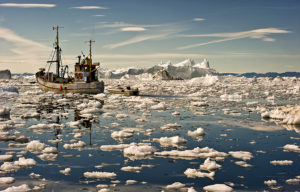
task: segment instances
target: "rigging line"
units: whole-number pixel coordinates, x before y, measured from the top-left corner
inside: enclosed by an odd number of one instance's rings
[[[52,55],[52,60],[53,58],[53,51],[55,50],[52,50],[49,56],[47,61],[49,61]]]
[[[96,23],[93,23],[92,30],[90,34],[90,40],[94,39],[92,40],[94,40],[95,34],[95,29]]]

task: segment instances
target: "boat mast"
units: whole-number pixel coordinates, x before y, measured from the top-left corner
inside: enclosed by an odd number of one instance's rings
[[[56,38],[56,48],[55,46],[56,52],[56,64],[57,62],[56,69],[56,73],[59,78],[60,76],[60,71],[61,55],[61,50],[59,46],[59,28],[63,28],[63,27],[56,25],[58,26],[53,27],[53,30],[56,30],[57,33]]]
[[[90,64],[89,62],[90,68],[90,74],[92,69],[92,68],[91,64],[92,66],[92,43],[96,42],[92,40],[87,41],[89,42],[89,50]]]

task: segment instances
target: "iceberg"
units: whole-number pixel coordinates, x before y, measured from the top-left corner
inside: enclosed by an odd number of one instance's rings
[[[173,80],[186,79],[191,79],[197,77],[202,77],[208,75],[214,76],[218,74],[215,69],[210,68],[209,62],[206,58],[202,63],[195,63],[195,61],[191,59],[187,59],[183,61],[175,64],[173,64],[169,61],[165,63],[158,64],[151,67],[145,68],[138,68],[130,67],[132,68],[113,70],[107,69],[103,69],[99,73],[100,77],[107,79],[133,79],[137,79],[144,78],[149,79],[149,75],[154,75],[161,71],[166,72],[172,78],[167,80],[175,79]],[[160,78],[155,77],[156,80]]]

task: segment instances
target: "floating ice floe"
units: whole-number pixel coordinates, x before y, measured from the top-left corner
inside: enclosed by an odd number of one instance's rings
[[[207,158],[201,166],[200,164],[200,170],[214,171],[221,168],[221,165],[217,164],[215,161],[211,160],[209,159],[211,158]]]
[[[296,176],[296,177],[291,179],[287,179],[285,182],[288,184],[296,185],[300,183],[300,176]]]
[[[252,165],[247,163],[246,161],[236,161],[235,164],[243,167],[252,167]]]
[[[92,100],[91,100],[87,103],[82,103],[78,105],[77,106],[78,109],[83,110],[81,109],[94,108],[100,108],[102,107],[102,103],[98,101]]]
[[[110,186],[106,184],[99,184],[95,187],[98,189],[108,188]]]
[[[222,160],[227,157],[227,154],[223,152],[219,152],[211,148],[207,147],[201,148],[197,147],[192,150],[179,151],[177,150],[167,151],[157,152],[153,153],[157,156],[175,158],[189,159],[202,158],[212,158],[218,160]]]
[[[19,170],[21,168],[13,163],[15,162],[5,162],[1,165],[0,169],[3,171],[8,172],[15,172]]]
[[[114,116],[114,114],[113,113],[105,112],[107,113],[103,113],[102,116],[104,118],[110,118]]]
[[[252,157],[253,159],[253,157],[252,153],[245,151],[230,151],[229,153],[232,157],[244,160],[250,160]]]
[[[31,173],[28,175],[32,178],[41,178],[41,175],[39,174]]]
[[[79,121],[69,121],[71,122],[67,122],[66,124],[71,127],[76,128],[78,128],[79,127],[81,122]]]
[[[101,109],[94,107],[93,108],[89,108],[83,109],[84,110],[80,111],[80,114],[85,114],[98,113],[102,112]]]
[[[58,152],[57,148],[53,147],[47,147],[43,149],[42,152],[43,153],[58,153]]]
[[[44,161],[56,161],[56,160],[58,156],[57,154],[51,153],[46,153],[44,154],[38,155],[39,158]]]
[[[31,191],[31,190],[27,184],[23,184],[19,186],[13,186],[9,187],[4,190],[0,191],[3,192],[24,192]]]
[[[215,185],[210,185],[203,187],[203,190],[209,192],[230,192],[234,190],[230,187],[224,184],[213,184]]]
[[[24,114],[23,115],[22,113],[21,118],[25,119],[34,118],[39,118],[40,116],[40,114],[36,112],[29,112]]]
[[[0,177],[0,184],[10,184],[15,182],[15,179],[12,177]]]
[[[204,129],[202,128],[198,128],[194,131],[192,131],[188,130],[188,136],[195,138],[195,137],[204,136],[205,134]]]
[[[165,188],[169,190],[181,189],[181,188],[185,187],[185,184],[183,184],[179,182],[174,182],[173,184],[169,185],[168,184]]]
[[[38,153],[40,152],[45,148],[45,144],[40,142],[41,141],[36,140],[32,140],[34,141],[29,142],[26,147],[27,150],[34,153]]]
[[[292,144],[285,144],[287,145],[283,146],[283,150],[287,152],[295,152],[300,153],[300,150],[299,146]]]
[[[124,149],[123,153],[125,154],[123,155],[132,159],[139,158],[137,159],[144,158],[153,154],[156,150],[157,149],[153,146],[145,144],[146,145],[132,145]]]
[[[112,151],[119,150],[121,151],[125,149],[126,148],[127,148],[132,145],[136,145],[133,143],[131,144],[127,144],[111,145],[103,145],[99,148],[103,151]]]
[[[299,125],[300,123],[300,105],[296,105],[294,106],[282,106],[275,109],[271,111],[267,111],[262,113],[261,116],[263,118],[269,118],[273,119],[280,120],[280,123],[284,124],[293,125]]]
[[[135,172],[139,173],[142,169],[142,167],[133,166],[135,167],[131,166],[125,166],[127,167],[122,167],[121,169],[122,171],[131,172]]]
[[[188,168],[184,173],[187,177],[194,178],[198,177],[202,178],[207,177],[213,180],[215,175],[215,172],[201,172],[200,170]]]
[[[274,160],[269,162],[271,163],[269,164],[278,165],[292,165],[293,163],[293,161],[289,160]]]
[[[180,116],[180,113],[177,111],[176,111],[172,113],[172,116],[177,117],[175,116]]]
[[[107,188],[103,188],[99,190],[97,191],[99,192],[111,192],[111,190]]]
[[[187,192],[198,192],[193,188],[195,187],[189,187],[187,190]]]
[[[64,170],[60,170],[59,172],[65,175],[70,175],[71,172],[71,168],[65,168]]]
[[[66,149],[81,149],[85,147],[86,145],[86,143],[82,141],[78,141],[77,143],[68,144],[64,144],[63,147]]]
[[[75,133],[74,136],[74,138],[78,139],[82,137],[82,134],[80,133]]]
[[[123,119],[128,117],[128,115],[126,114],[120,114],[122,113],[116,115],[117,120],[118,119]]]
[[[128,138],[133,136],[134,135],[133,133],[135,132],[131,131],[124,131],[120,130],[122,131],[114,131],[111,135],[112,138],[117,139]]]
[[[29,168],[34,166],[35,164],[36,166],[36,162],[35,160],[30,158],[26,159],[24,157],[20,157],[22,158],[19,158],[19,160],[12,162],[5,162],[1,165],[0,169],[6,172],[15,172],[19,170],[21,168]]]
[[[206,101],[199,101],[197,102],[191,102],[190,105],[194,107],[205,107],[209,106]]]
[[[132,185],[137,183],[137,181],[135,180],[126,180],[125,184],[128,185]]]
[[[98,94],[93,96],[94,99],[102,100],[107,97],[106,94],[102,93]]]
[[[3,162],[8,161],[12,161],[13,159],[13,155],[0,155],[0,161]]]
[[[205,86],[211,86],[215,84],[219,79],[219,77],[218,76],[214,76],[206,74],[206,76],[205,77],[201,77],[191,78],[193,79],[189,80],[189,84],[192,85],[200,85],[198,84]]]
[[[42,123],[35,125],[31,125],[31,126],[27,128],[29,129],[47,129],[60,128],[64,128],[64,125],[56,124],[57,123],[47,124]]]
[[[84,175],[86,178],[95,178],[99,179],[114,178],[117,176],[114,172],[98,172],[95,171],[91,172],[85,172]]]
[[[34,167],[32,166],[36,165],[36,161],[34,159],[30,158],[27,159],[23,157],[22,157],[20,158],[19,159],[19,160],[14,162],[15,165],[20,167],[23,168]]]
[[[187,140],[181,137],[177,136],[172,136],[174,137],[162,137],[158,139],[154,138],[153,141],[158,142],[163,146],[177,146],[183,144],[187,142]]]
[[[265,183],[263,184],[270,186],[278,184],[277,183],[277,181],[275,180],[268,180],[263,182]]]
[[[165,103],[164,102],[160,102],[162,103],[159,103],[156,105],[151,106],[150,109],[153,110],[166,110],[167,107]]]
[[[240,95],[236,93],[232,95],[226,94],[220,96],[221,100],[228,101],[234,101],[238,102],[242,100],[242,95]]]
[[[183,126],[179,124],[175,123],[170,123],[165,125],[164,125],[159,128],[162,130],[166,130],[173,131],[179,129],[181,129]]]

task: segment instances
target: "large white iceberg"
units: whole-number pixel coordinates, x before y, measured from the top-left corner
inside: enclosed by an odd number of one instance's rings
[[[103,69],[99,72],[101,77],[103,78],[107,78],[118,79],[122,78],[129,79],[127,78],[134,79],[135,76],[137,79],[145,77],[141,74],[147,74],[147,79],[149,79],[149,74],[153,75],[160,71],[165,71],[171,76],[175,79],[191,79],[197,77],[202,77],[208,75],[214,75],[218,73],[215,70],[210,68],[208,59],[204,59],[204,61],[200,63],[195,63],[195,61],[191,59],[187,59],[183,61],[175,64],[173,64],[169,61],[165,63],[163,63],[147,68],[135,68],[133,67],[125,69],[111,70],[107,69]]]

